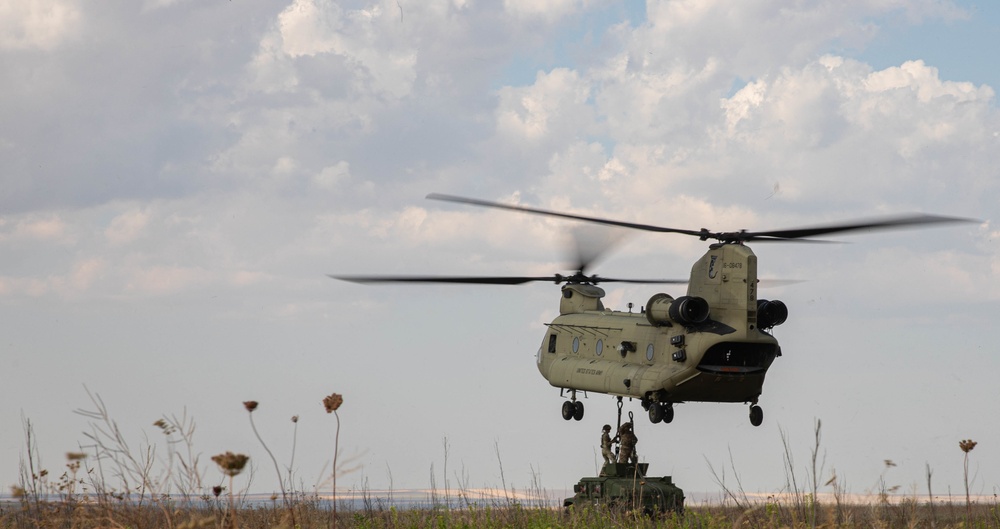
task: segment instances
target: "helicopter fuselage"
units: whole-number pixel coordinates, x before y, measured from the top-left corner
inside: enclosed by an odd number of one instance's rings
[[[563,286],[559,316],[549,324],[536,358],[538,369],[551,385],[572,391],[585,391],[640,399],[647,410],[656,404],[660,408],[650,412],[650,418],[658,423],[656,416],[667,410],[667,423],[672,417],[672,404],[689,401],[757,403],[767,371],[774,359],[781,354],[778,342],[766,329],[783,322],[787,312],[773,316],[774,304],[765,316],[757,313],[766,306],[781,302],[758,302],[756,257],[748,246],[730,243],[714,245],[692,268],[686,296],[675,299],[665,294],[656,294],[637,313],[607,310],[601,301],[605,291],[595,285],[570,283]]]

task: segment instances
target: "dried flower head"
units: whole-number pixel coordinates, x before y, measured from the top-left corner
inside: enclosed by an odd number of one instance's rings
[[[159,427],[165,435],[169,436],[177,431],[177,427],[169,422],[162,418],[154,422],[153,425]]]
[[[11,494],[13,498],[18,499],[26,497],[27,492],[23,487],[15,485],[11,486]]]
[[[217,485],[212,487],[212,492],[215,497],[219,497],[224,490],[226,490],[224,486]]]
[[[249,457],[243,454],[236,454],[227,451],[225,454],[220,454],[212,457],[212,459],[220,468],[224,474],[233,477],[239,474],[245,466],[249,458]]]
[[[297,423],[299,419],[299,416],[297,415],[293,415],[295,416],[292,416],[291,420],[293,423]]]
[[[341,394],[333,393],[323,399],[323,403],[325,407],[327,413],[331,413],[335,411],[340,407],[343,402],[343,398]]]
[[[77,461],[85,459],[88,457],[88,454],[83,452],[68,452],[66,455],[67,460],[72,461]]]
[[[248,412],[253,412],[258,406],[258,402],[256,401],[250,400],[252,401],[245,401],[243,402],[244,406]]]
[[[961,440],[959,444],[961,449],[964,453],[968,453],[975,448],[978,443],[970,439],[965,440]]]

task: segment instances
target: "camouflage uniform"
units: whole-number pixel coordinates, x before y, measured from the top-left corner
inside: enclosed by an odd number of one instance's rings
[[[627,422],[621,426],[620,441],[620,449],[618,463],[638,463],[638,458],[636,450],[637,438],[633,432],[631,423]]]
[[[612,440],[609,434],[611,429],[610,425],[605,425],[601,437],[601,445],[602,455],[604,459],[604,463],[607,464],[614,461],[614,455],[612,451]]]

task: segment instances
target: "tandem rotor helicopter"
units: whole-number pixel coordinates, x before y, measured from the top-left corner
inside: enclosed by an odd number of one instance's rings
[[[578,392],[602,393],[621,398],[638,398],[652,423],[671,423],[675,404],[686,402],[728,402],[749,404],[749,420],[754,427],[763,423],[763,410],[758,404],[766,374],[773,361],[783,353],[771,329],[785,322],[789,311],[783,302],[758,298],[757,258],[747,242],[830,242],[808,239],[816,236],[860,230],[901,228],[924,225],[975,221],[971,219],[928,215],[911,215],[822,226],[766,231],[713,232],[706,229],[688,230],[633,223],[434,193],[426,198],[653,232],[680,234],[715,241],[693,266],[688,280],[606,278],[585,273],[592,258],[581,257],[573,275],[533,276],[377,276],[329,275],[333,278],[358,283],[443,283],[515,285],[546,280],[561,285],[560,314],[548,325],[535,359],[541,375],[563,395],[562,418],[580,420],[584,417],[584,403],[576,398]],[[605,292],[598,283],[688,284],[686,295],[675,298],[665,293],[654,294],[638,312],[609,310],[601,303]]]

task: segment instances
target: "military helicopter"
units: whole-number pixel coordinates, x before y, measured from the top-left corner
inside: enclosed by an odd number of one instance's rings
[[[717,232],[706,229],[686,230],[551,211],[537,208],[434,193],[428,199],[542,215],[638,230],[694,236],[703,241],[712,240],[706,253],[692,266],[689,279],[615,279],[585,273],[592,258],[581,258],[572,275],[534,276],[329,276],[337,279],[361,283],[441,283],[513,285],[543,281],[562,284],[559,314],[548,326],[535,358],[540,374],[566,398],[561,409],[564,420],[582,420],[585,408],[577,392],[603,393],[621,398],[639,399],[652,423],[670,423],[674,417],[674,405],[685,402],[727,402],[748,404],[750,424],[758,427],[763,421],[763,410],[758,404],[766,374],[773,361],[783,353],[772,329],[786,321],[789,312],[784,302],[758,298],[758,263],[747,242],[831,242],[810,237],[861,230],[888,229],[957,222],[975,222],[970,219],[919,214],[822,226],[766,231]],[[688,284],[686,295],[675,298],[665,293],[655,293],[638,312],[608,310],[601,301],[605,293],[598,283]]]

